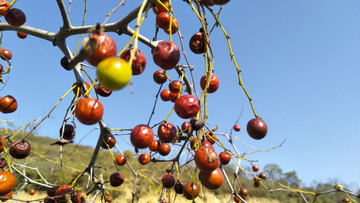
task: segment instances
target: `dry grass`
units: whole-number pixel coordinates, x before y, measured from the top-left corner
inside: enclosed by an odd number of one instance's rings
[[[205,202],[205,203],[209,202],[214,203],[224,203],[228,201],[230,195],[226,195],[216,196],[212,193],[208,192],[204,194],[204,199],[199,198],[199,197],[195,199],[195,202],[198,203]],[[28,193],[22,192],[21,191],[20,198],[18,199],[25,201],[38,200],[42,199],[46,197],[46,193],[42,192],[43,193],[37,193],[34,195],[29,195]],[[158,195],[152,195],[150,194],[145,197],[141,197],[137,202],[142,203],[158,203]],[[248,198],[248,203],[280,203],[279,201],[275,200],[271,200],[263,198]],[[113,199],[112,203],[120,203],[131,202],[131,192],[125,194],[128,194],[126,195],[117,197],[116,199]],[[182,196],[177,196],[175,202],[177,203],[181,203],[185,202],[187,203],[192,202],[186,199]],[[17,193],[13,193],[12,199],[16,197]],[[101,202],[101,201],[100,197],[96,199],[96,202]],[[173,202],[174,198],[173,193],[171,197],[171,202]],[[11,201],[6,201],[9,202],[13,202]],[[130,187],[129,190],[130,192]],[[38,202],[40,201],[35,201]]]

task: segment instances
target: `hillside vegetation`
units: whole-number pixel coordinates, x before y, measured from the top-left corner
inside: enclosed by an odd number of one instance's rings
[[[31,143],[32,152],[28,158],[24,160],[13,160],[9,155],[11,161],[38,169],[43,177],[49,182],[56,185],[66,184],[70,184],[72,180],[86,168],[91,158],[94,148],[75,144],[68,144],[63,147],[62,160],[63,166],[60,166],[60,153],[58,145],[49,145],[57,140],[47,137],[43,137],[32,135],[26,139]],[[150,163],[144,166],[139,164],[136,156],[129,150],[124,152],[128,161],[133,167],[135,171],[140,171],[140,175],[136,181],[136,199],[140,202],[158,202],[160,194],[173,202],[175,194],[173,190],[169,192],[162,191],[161,182],[162,177],[170,166],[166,163]],[[120,186],[116,188],[112,188],[109,183],[106,184],[107,190],[113,197],[115,202],[130,202],[131,200],[134,180],[134,176],[128,166],[116,166],[113,161],[113,157],[117,157],[117,153],[112,154],[107,150],[101,150],[95,165],[98,174],[103,174],[102,178],[106,181],[113,172],[120,171],[123,175],[125,179],[124,183]],[[304,201],[299,194],[295,192],[269,192],[262,186],[254,188],[253,177],[247,176],[242,172],[236,188],[245,187],[249,191],[248,202],[271,202],[300,203]],[[274,164],[268,164],[264,169],[268,176],[267,180],[262,182],[270,189],[280,188],[279,183],[290,187],[307,191],[315,191],[319,192],[333,189],[333,184],[318,184],[311,188],[301,188],[301,181],[297,176],[295,171],[284,173],[278,165]],[[196,202],[228,202],[231,192],[224,179],[223,185],[218,190],[209,190],[202,188],[202,196],[197,198]],[[331,202],[340,202],[346,195],[343,193],[336,192],[325,195],[319,196],[316,201],[322,203]],[[195,169],[193,163],[180,169],[181,177],[181,181],[185,183],[191,181]],[[17,169],[23,172],[32,179],[42,183],[41,177],[35,170],[29,169],[25,169],[20,166],[16,166]],[[29,184],[25,186],[24,191],[26,192],[31,188],[35,188],[37,192],[37,198],[45,197],[47,188],[33,184]],[[80,190],[84,190],[86,186],[88,176],[83,176],[77,180],[76,188]],[[234,165],[225,167],[231,182],[233,179]],[[25,182],[25,178],[17,174],[17,189],[21,188]],[[183,197],[177,197],[175,202],[181,202],[186,201]],[[5,133],[1,130],[1,136],[5,137],[10,135]],[[23,135],[19,134],[13,140],[21,139]],[[20,199],[30,198],[22,194]],[[5,152],[1,156],[6,157]],[[306,196],[313,197],[311,194]]]

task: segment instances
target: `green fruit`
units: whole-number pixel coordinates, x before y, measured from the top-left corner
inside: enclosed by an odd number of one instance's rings
[[[123,59],[116,57],[108,57],[100,62],[98,65],[97,70],[97,78],[99,81],[106,89],[111,90],[117,90],[121,89],[127,85],[130,80],[132,75],[132,71],[131,67],[128,63],[128,62]]]

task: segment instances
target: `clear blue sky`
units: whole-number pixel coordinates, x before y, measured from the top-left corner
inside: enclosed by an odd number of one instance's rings
[[[241,140],[258,149],[268,149],[278,145],[286,138],[284,146],[271,152],[255,154],[247,158],[259,160],[258,164],[261,168],[268,163],[276,163],[286,172],[295,170],[306,185],[314,181],[327,182],[336,179],[353,187],[360,184],[359,161],[360,123],[359,113],[360,87],[360,48],[360,2],[353,0],[304,0],[300,1],[278,0],[233,0],[225,6],[220,19],[228,33],[232,37],[231,41],[237,62],[241,66],[244,83],[253,99],[257,113],[267,122],[269,128],[268,135],[261,141],[252,140],[246,133],[246,124],[253,116],[248,101],[238,83],[234,66],[230,60],[225,38],[218,28],[212,35],[211,43],[215,56],[215,74],[220,78],[220,89],[209,97],[209,126],[219,125],[219,132],[229,132],[244,106],[240,122],[242,128],[241,132],[235,134]],[[58,63],[62,56],[60,51],[50,43],[31,36],[24,40],[18,39],[14,31],[4,33],[3,46],[13,52],[13,71],[4,78],[9,80],[0,95],[12,94],[18,101],[19,107],[15,114],[1,115],[1,119],[16,119],[14,125],[18,127],[37,118],[45,116],[62,95],[70,88],[75,79],[73,73],[64,70]],[[152,74],[159,68],[153,63],[149,48],[140,44],[140,49],[146,54],[148,63],[145,71],[142,75],[133,77],[133,94],[129,94],[129,87],[114,93],[111,97],[101,99],[105,107],[104,121],[112,128],[132,128],[138,124],[147,123],[153,104],[159,86],[152,81]],[[27,15],[27,25],[57,32],[61,24],[60,16],[55,1],[40,1],[41,6],[34,6],[34,2],[18,1],[14,6],[22,9]],[[187,47],[190,36],[200,28],[200,24],[188,6],[181,1],[173,1],[174,15],[178,18],[187,53],[191,64],[195,65],[197,86],[204,71],[202,56],[192,54]],[[66,97],[50,117],[38,129],[38,135],[56,138],[66,109],[73,96]],[[86,20],[86,24],[92,24],[103,21],[106,15],[118,2],[106,0],[100,4],[90,1]],[[81,24],[83,8],[83,1],[73,1],[70,19],[76,26]],[[143,35],[153,38],[156,16],[150,11],[148,16],[140,30]],[[172,104],[159,101],[152,124],[159,122],[171,111]],[[120,18],[142,1],[130,1],[110,18],[110,23]],[[76,142],[96,126],[88,127],[78,123]],[[116,138],[121,149],[131,149],[129,135]],[[84,138],[82,144],[95,146],[98,135],[98,130]],[[120,51],[131,38],[112,34]],[[239,152],[250,152],[254,150],[236,140]],[[168,121],[180,125],[184,121],[173,114]],[[74,50],[77,38],[68,39],[70,48]],[[167,35],[160,30],[159,38],[166,39]],[[176,79],[175,71],[169,71],[171,78]],[[89,70],[92,76],[96,75],[94,70]],[[181,63],[186,63],[182,56]]]

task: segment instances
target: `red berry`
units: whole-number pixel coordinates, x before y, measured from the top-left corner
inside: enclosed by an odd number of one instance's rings
[[[193,117],[194,116],[199,112],[200,108],[199,101],[192,95],[182,95],[175,103],[174,109],[178,116],[184,119],[188,119]]]
[[[7,95],[0,99],[0,112],[5,113],[3,114],[11,113],[17,110],[18,106],[16,99],[12,96],[11,95]]]
[[[132,75],[138,75],[142,73],[145,69],[146,65],[146,58],[144,54],[141,50],[137,49],[134,55],[133,61],[131,66],[132,70]],[[124,59],[128,62],[130,61],[130,58],[133,51],[133,49],[127,49],[122,53],[120,57]]]
[[[138,158],[138,160],[140,164],[144,165],[150,162],[150,156],[146,153],[142,153]]]
[[[266,177],[266,174],[263,172],[259,174],[259,178],[264,179],[266,179],[267,175]]]
[[[190,133],[192,129],[191,123],[189,121],[185,121],[181,126],[181,129],[183,133]]]
[[[153,75],[153,80],[158,84],[162,84],[166,82],[167,81],[167,77],[165,71],[166,70],[161,69],[156,71],[155,71]]]
[[[22,11],[22,10],[15,8],[11,8],[7,14],[5,15],[5,19],[11,26],[18,27],[22,25],[26,22],[26,16]]]
[[[31,151],[31,147],[30,143],[25,140],[17,140],[12,143],[9,150],[10,155],[14,158],[19,159],[23,159],[27,157],[30,153]]]
[[[107,149],[111,148],[110,149],[114,147],[116,145],[116,141],[115,137],[111,134],[108,134],[104,135],[104,136],[101,146],[103,149]]]
[[[142,149],[149,147],[153,140],[154,136],[153,130],[149,127],[146,125],[138,125],[132,130],[130,138],[133,145],[133,146],[137,148]]]
[[[153,140],[149,147],[149,150],[153,152],[157,152],[160,144],[161,143],[157,140]]]
[[[209,85],[207,89],[207,93],[214,93],[219,87],[219,81],[218,77],[214,74],[213,75],[212,73],[211,78],[209,82]],[[207,76],[208,75],[204,74],[201,79],[200,81],[200,85],[203,91],[205,89],[206,85]]]
[[[266,124],[262,119],[258,118],[254,118],[250,120],[247,125],[247,131],[250,137],[251,137],[254,139],[259,140],[265,137],[268,129]]]
[[[111,186],[116,187],[120,186],[124,181],[124,179],[123,175],[119,172],[117,172],[113,173],[110,177],[110,182]]]
[[[36,189],[31,188],[29,191],[30,196],[31,195],[34,195],[36,191],[34,190]]]
[[[233,126],[233,129],[238,132],[239,130],[240,132],[240,125],[237,125],[237,124]]]
[[[122,166],[126,164],[127,162],[127,160],[125,156],[123,155],[118,155],[116,159],[116,164],[120,166]]]
[[[159,138],[162,142],[167,143],[173,142],[173,141],[175,138],[177,133],[177,129],[174,124],[170,123],[161,123],[163,124],[159,125],[157,133],[158,133]]]
[[[171,93],[169,89],[165,89],[163,90],[162,90],[160,94],[160,98],[164,101],[165,101],[165,102],[170,100],[170,95]]]
[[[95,53],[86,59],[91,65],[96,66],[97,66],[99,62],[106,58],[116,56],[117,52],[117,47],[112,37],[107,34],[103,33],[99,34],[93,34],[88,37],[94,38],[96,39],[99,46]]]
[[[172,188],[175,184],[175,177],[171,174],[166,174],[162,179],[162,183],[165,188]]]
[[[226,151],[224,151],[219,154],[220,162],[222,165],[226,165],[230,162],[231,158],[231,154]]]
[[[163,156],[165,156],[169,154],[171,150],[171,148],[169,144],[165,143],[161,143],[158,149],[159,154]]]
[[[98,123],[102,118],[104,110],[102,103],[99,100],[91,98],[83,98],[79,100],[78,99],[75,110],[75,117],[82,123],[86,125],[92,125]]]
[[[180,91],[181,86],[181,82],[177,80],[173,80],[170,84],[169,82],[169,90],[173,93],[179,93]]]
[[[169,70],[174,68],[178,63],[180,59],[180,52],[178,47],[175,43],[168,41],[161,41],[154,50],[153,53],[153,59],[156,65],[160,67],[165,70]]]

